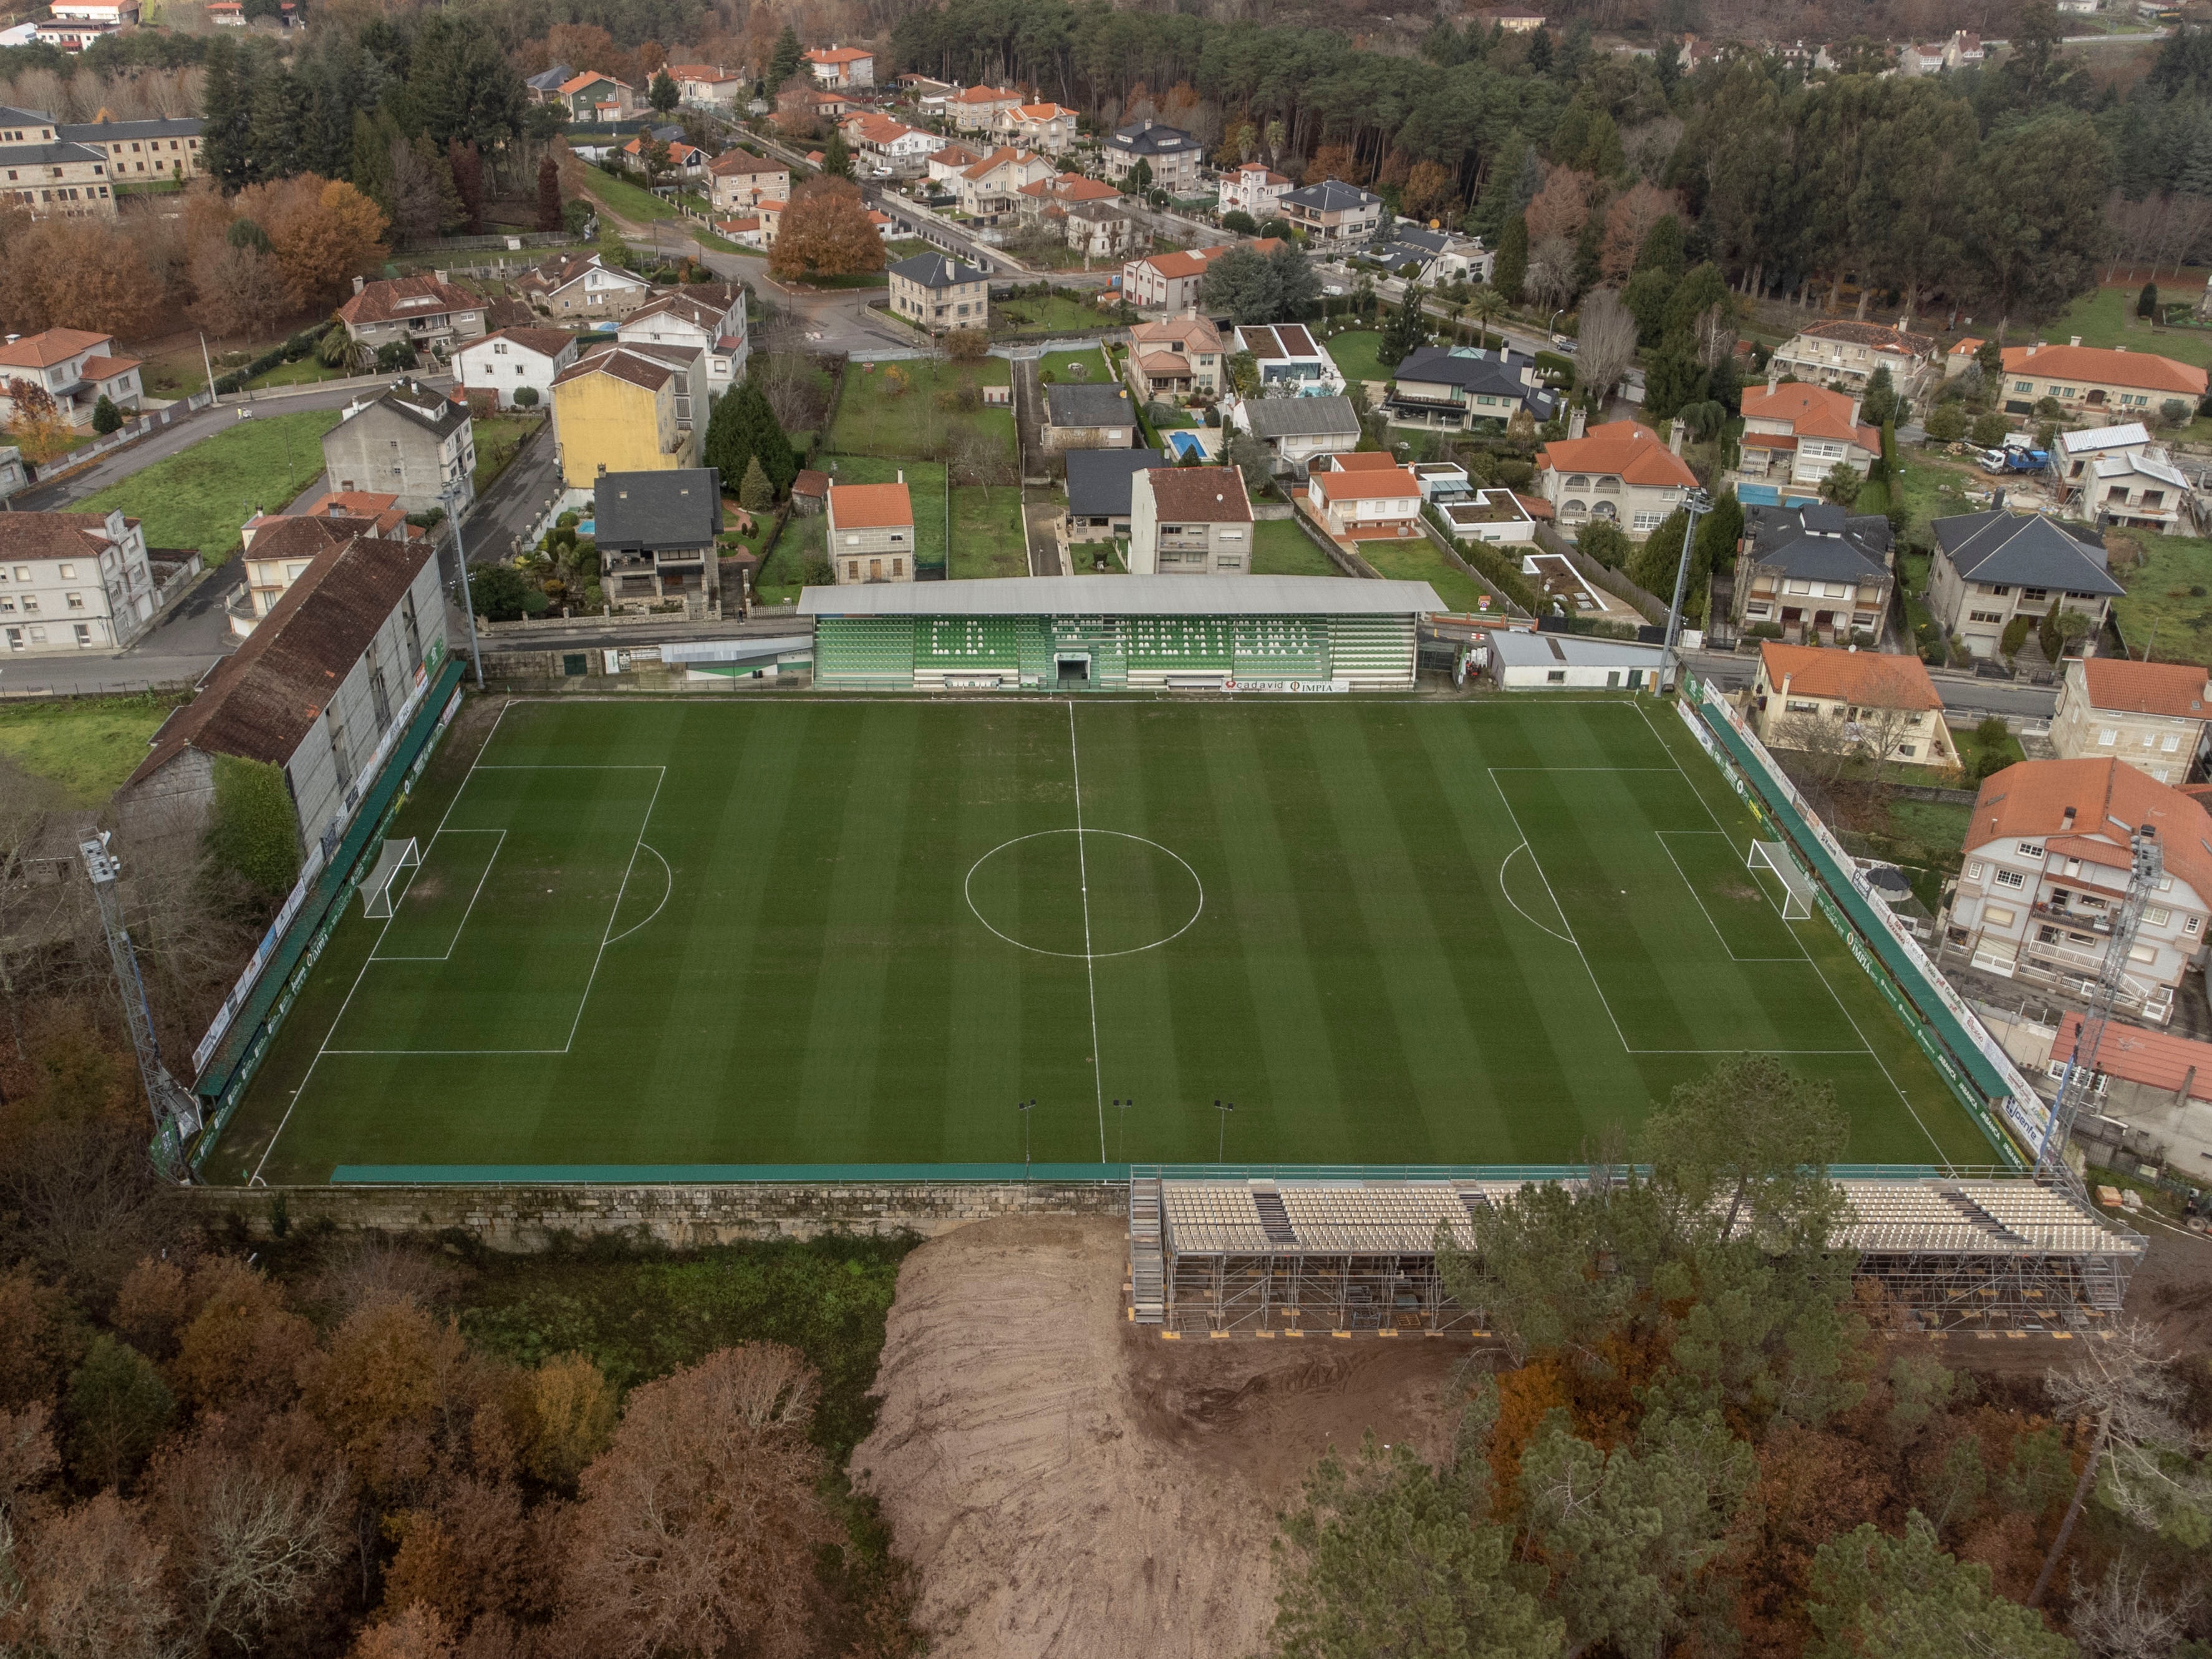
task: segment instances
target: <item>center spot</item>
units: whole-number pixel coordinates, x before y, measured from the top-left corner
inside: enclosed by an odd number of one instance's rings
[[[1064,829],[1018,837],[988,851],[970,867],[964,884],[968,904],[979,921],[1000,939],[1030,951],[1077,959],[1127,955],[1165,945],[1192,927],[1203,910],[1203,887],[1192,866],[1169,848],[1139,836],[1109,830]],[[1088,944],[1085,933],[1085,896],[1088,899]]]

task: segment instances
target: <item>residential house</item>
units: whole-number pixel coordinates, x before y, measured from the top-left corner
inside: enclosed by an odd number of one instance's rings
[[[1001,114],[1021,105],[1024,100],[1019,90],[981,86],[955,92],[946,100],[945,107],[957,131],[965,133],[989,133],[996,130]]]
[[[1141,470],[1133,473],[1128,568],[1133,574],[1249,574],[1254,532],[1253,515],[1241,471],[1234,466],[1178,466]]]
[[[1105,142],[1103,148],[1104,171],[1109,180],[1126,185],[1131,172],[1140,161],[1148,166],[1153,191],[1164,191],[1171,197],[1192,197],[1203,189],[1200,176],[1200,143],[1191,133],[1147,118],[1117,129]]]
[[[517,407],[516,393],[526,390],[532,394],[521,405],[549,408],[553,381],[576,357],[579,349],[575,335],[560,330],[527,326],[501,329],[474,338],[453,351],[453,368],[458,384],[470,391],[493,392],[499,408]]]
[[[532,271],[517,283],[519,293],[538,310],[557,317],[575,319],[595,325],[605,319],[619,319],[645,302],[651,295],[650,284],[642,277],[621,267],[608,265],[597,252],[589,254],[558,256]]]
[[[1242,210],[1261,224],[1279,215],[1280,199],[1294,187],[1293,181],[1259,161],[1249,161],[1222,173],[1216,179],[1218,214]]]
[[[1172,465],[1164,453],[1142,447],[1070,450],[1066,455],[1067,507],[1063,538],[1070,543],[1094,541],[1128,536],[1131,532],[1133,481],[1137,472]]]
[[[763,159],[741,148],[726,151],[708,166],[711,204],[716,210],[733,213],[757,207],[763,199],[789,200],[790,169],[784,163]]]
[[[2119,421],[2146,419],[2171,400],[2192,411],[2207,393],[2208,370],[2150,353],[2083,347],[2076,336],[2069,345],[2036,344],[2003,349],[2003,410],[2009,415],[2029,416],[2044,397],[2055,399],[2064,414],[2076,418],[2098,413]]]
[[[1805,382],[1779,383],[1779,373],[1770,368],[1769,384],[1764,392],[1746,392],[1741,404],[1744,424],[1739,477],[1753,481],[1784,480],[1815,489],[1841,464],[1863,478],[1881,451],[1881,432],[1860,421],[1863,393],[1837,392]]]
[[[1128,388],[1115,382],[1094,384],[1060,382],[1046,388],[1047,421],[1042,437],[1045,449],[1127,448],[1136,442],[1136,412]]]
[[[665,167],[651,176],[655,185],[671,181],[696,181],[705,178],[709,159],[704,149],[678,138],[662,138],[658,131],[631,138],[618,152],[625,167],[641,176],[646,173],[646,152],[649,140],[665,144],[667,160]]]
[[[1944,719],[1942,702],[1918,656],[1819,647],[1768,641],[1762,645],[1759,668],[1747,697],[1750,724],[1769,748],[1806,750],[1840,744],[1874,759],[1946,769],[1958,767],[1959,755]]]
[[[1986,343],[1979,337],[1967,337],[1958,341],[1945,352],[1943,357],[1943,376],[1947,380],[1955,377],[1978,363],[1979,353]]]
[[[1091,259],[1123,260],[1149,242],[1149,232],[1135,219],[1130,208],[1117,202],[1079,201],[1060,210],[1067,246]]]
[[[1158,398],[1187,398],[1194,394],[1216,396],[1224,389],[1225,361],[1224,343],[1216,325],[1193,309],[1159,321],[1138,324],[1130,329],[1133,363],[1150,396]]]
[[[710,607],[720,595],[716,539],[724,526],[719,475],[713,467],[605,473],[594,483],[594,539],[600,556],[603,596],[615,610],[647,609],[672,599],[696,600]]]
[[[892,264],[887,270],[890,309],[933,335],[954,329],[985,328],[988,322],[988,282],[986,271],[933,251]]]
[[[446,509],[452,516],[464,516],[473,501],[476,456],[471,424],[465,397],[448,397],[410,378],[396,381],[382,393],[351,404],[322,441],[328,484],[334,490],[391,494],[409,514]]]
[[[0,512],[0,641],[9,655],[119,650],[138,639],[154,618],[157,585],[141,523],[112,508],[107,512]]]
[[[707,396],[716,397],[743,381],[749,355],[745,291],[740,284],[693,285],[653,300],[634,312],[617,326],[617,338],[629,344],[683,347],[704,359]]]
[[[210,24],[219,27],[245,27],[247,21],[243,15],[243,0],[206,0],[204,10]]]
[[[687,64],[666,65],[667,72],[678,86],[682,103],[689,107],[732,112],[747,82],[746,77],[728,71],[718,65]]]
[[[1488,283],[1495,265],[1495,253],[1486,247],[1480,237],[1465,235],[1401,221],[1391,231],[1392,241],[1372,252],[1371,257],[1390,270],[1430,288],[1462,281],[1475,283]]]
[[[873,54],[862,49],[834,46],[809,51],[802,55],[816,81],[824,87],[847,90],[872,88],[875,83]]]
[[[1959,29],[1946,40],[1929,44],[1911,43],[1899,50],[1897,66],[1901,73],[1909,76],[1979,66],[1985,61],[1985,49],[1979,35]]]
[[[2056,709],[2050,722],[2050,742],[2061,759],[2121,759],[2160,782],[2181,787],[2201,776],[2212,752],[2212,683],[2201,665],[2143,662],[2102,656],[2068,660]]]
[[[1523,407],[1540,423],[1552,418],[1558,404],[1553,394],[1539,382],[1533,358],[1503,347],[1495,349],[1428,345],[1416,347],[1397,365],[1382,406],[1393,423],[1459,431],[1482,429],[1481,422],[1493,422],[1497,431]]]
[[[38,217],[114,217],[116,208],[110,189],[112,175],[106,154],[97,146],[62,139],[51,117],[40,112],[0,106],[0,206],[19,206]]]
[[[353,339],[374,349],[404,342],[420,351],[449,352],[453,346],[485,333],[487,302],[482,296],[449,283],[442,270],[428,275],[368,282],[356,276],[353,294],[335,313]]]
[[[1927,594],[1928,607],[1938,624],[1978,655],[1996,656],[2006,627],[2017,614],[2039,623],[2054,603],[2087,617],[2092,627],[2081,648],[2091,655],[2112,601],[2125,591],[2111,575],[2100,533],[2038,514],[2014,514],[1999,506],[1989,511],[1936,520],[1930,526],[1936,539]]]
[[[908,125],[876,112],[866,112],[848,119],[844,125],[852,145],[872,162],[878,173],[912,177],[925,173],[928,157],[939,149],[942,141],[935,135]]]
[[[1735,619],[1741,629],[1779,626],[1785,639],[1848,642],[1856,633],[1870,643],[1878,638],[1893,586],[1892,527],[1885,515],[1853,515],[1832,502],[1816,501],[1787,505],[1747,504],[1734,582]]]
[[[994,225],[1017,210],[1024,200],[1018,193],[1023,186],[1054,175],[1053,165],[1047,158],[1028,152],[1000,148],[957,176],[952,182],[962,211],[978,224]]]
[[[140,360],[118,356],[112,335],[58,327],[29,336],[10,337],[0,347],[0,422],[15,419],[15,404],[8,391],[8,382],[21,379],[44,388],[53,399],[58,414],[76,428],[88,428],[101,398],[107,398],[119,410],[135,411],[140,409],[143,388]]]
[[[2190,531],[2192,495],[2189,480],[2174,465],[2169,451],[2153,442],[2142,422],[2129,422],[2059,433],[2054,464],[2060,501],[2076,516],[2100,527],[2112,526],[2173,534]]]
[[[1658,688],[1662,681],[1663,648],[1614,639],[1559,633],[1499,629],[1484,634],[1479,664],[1481,673],[1501,690],[1576,690]]]
[[[1123,192],[1114,185],[1073,173],[1065,173],[1034,179],[1020,187],[1018,208],[1024,221],[1048,219],[1055,210],[1064,210],[1076,205],[1120,207],[1127,204]]]
[[[28,479],[19,447],[0,444],[0,501],[6,501],[27,486]]]
[[[1131,260],[1124,265],[1121,278],[1122,295],[1129,305],[1140,310],[1179,313],[1197,306],[1204,276],[1212,261],[1240,246],[1265,256],[1286,245],[1279,239],[1267,238],[1243,243],[1152,255]]]
[[[1052,101],[1018,105],[1000,113],[994,123],[994,130],[1003,141],[1025,149],[1055,157],[1066,152],[1078,134],[1079,112]]]
[[[759,225],[759,245],[764,248],[773,247],[779,234],[781,215],[787,205],[787,202],[764,198],[757,205],[755,215]]]
[[[427,538],[405,541],[360,536],[319,554],[234,653],[219,664],[198,696],[175,711],[155,735],[150,752],[118,793],[125,821],[151,811],[204,823],[215,809],[216,758],[225,757],[275,766],[283,773],[300,848],[335,849],[422,688],[447,654],[446,610],[434,545]]]
[[[714,231],[725,239],[750,248],[763,248],[766,245],[763,230],[763,220],[757,213],[739,217],[714,219],[711,222]]]
[[[315,557],[363,536],[404,541],[427,534],[422,528],[409,525],[395,495],[332,491],[301,514],[259,514],[244,527],[242,560],[246,578],[245,605],[230,608],[231,632],[243,638],[271,612],[285,592],[311,568]]]
[[[2212,903],[2212,819],[2196,799],[2113,758],[2027,761],[2004,769],[1983,781],[1964,842],[1965,861],[1944,919],[1942,951],[1984,972],[2042,985],[2086,1001],[2106,964],[2115,914],[2125,897],[2132,871],[2131,836],[2148,830],[2163,854],[2164,872],[2140,919],[2115,1002],[2126,1013],[2157,1024],[2166,1022],[2184,973],[2203,963],[2208,906]]]
[[[1360,421],[1347,395],[1303,398],[1243,398],[1230,414],[1233,423],[1258,440],[1280,464],[1277,469],[1302,476],[1310,462],[1318,456],[1351,451],[1360,441]]]
[[[33,38],[39,44],[55,47],[70,53],[79,53],[98,41],[118,33],[114,23],[101,21],[64,21],[49,18],[33,25]]]
[[[1933,337],[1887,325],[1847,319],[1834,319],[1809,324],[1775,351],[1769,362],[1770,371],[1824,385],[1838,382],[1848,390],[1863,391],[1876,369],[1887,368],[1897,391],[1914,393],[1936,362],[1937,343]]]
[[[902,473],[895,483],[854,485],[831,484],[826,495],[827,545],[836,581],[841,585],[877,582],[910,582],[915,580],[914,511]]]
[[[672,346],[620,344],[596,348],[556,376],[552,391],[555,431],[562,480],[570,490],[590,491],[604,473],[677,471],[698,467],[701,437],[706,421],[698,354]]]
[[[197,117],[120,121],[109,118],[82,124],[62,124],[56,131],[59,139],[95,150],[107,158],[107,177],[118,183],[159,179],[190,179],[199,176],[199,157],[204,123]]]
[[[1261,380],[1257,394],[1266,398],[1283,396],[1318,397],[1343,393],[1346,383],[1332,358],[1303,325],[1288,323],[1277,325],[1248,325],[1235,330],[1231,353],[1248,353],[1254,358]]]
[[[2097,1150],[2098,1143],[2123,1147],[2144,1163],[2197,1171],[2212,1156],[2212,1044],[2118,1021],[2104,1025],[2100,1036],[2085,1031],[2083,1013],[2071,1009],[2061,1016],[2045,1054],[2035,1062],[2044,1075],[2034,1079],[2045,1094],[2055,1097],[2070,1064],[2092,1065],[2088,1040],[2094,1035],[2094,1069],[2082,1096],[2084,1109],[2073,1120],[2073,1133],[2094,1163],[2117,1164],[2115,1154]],[[2072,4],[2094,3],[2094,0],[2062,0],[2062,11]]]
[[[635,88],[617,78],[588,70],[573,76],[558,88],[561,100],[567,105],[572,119],[589,124],[608,118],[627,120],[638,113],[641,102]]]
[[[49,9],[55,20],[103,23],[111,27],[139,24],[141,13],[139,0],[54,0]]]
[[[561,90],[563,85],[574,76],[575,71],[572,66],[564,63],[553,64],[547,70],[526,78],[524,83],[532,103],[566,105],[566,100]]]
[[[1285,193],[1279,200],[1279,212],[1292,226],[1304,231],[1310,243],[1365,246],[1379,228],[1383,204],[1379,194],[1331,179]]]
[[[1679,453],[1681,427],[1676,422],[1673,441],[1662,440],[1655,431],[1630,419],[1604,423],[1582,432],[1583,416],[1579,409],[1571,416],[1569,438],[1546,444],[1537,453],[1536,491],[1553,506],[1561,526],[1574,526],[1592,520],[1611,522],[1640,541],[1680,505],[1688,491],[1699,486],[1695,474]]]
[[[964,172],[981,161],[985,153],[961,143],[945,143],[926,157],[926,175],[929,181],[949,195],[955,193],[954,181]]]
[[[1504,30],[1507,33],[1529,33],[1544,27],[1547,15],[1520,8],[1502,7],[1478,10],[1474,15],[1483,27]]]
[[[1422,493],[1417,477],[1387,453],[1340,454],[1317,459],[1309,471],[1307,499],[1312,515],[1334,537],[1345,539],[1402,538],[1419,534]]]
[[[1438,508],[1455,541],[1475,541],[1498,545],[1529,544],[1535,542],[1537,519],[1526,499],[1504,488],[1478,489],[1461,499],[1440,503]]]

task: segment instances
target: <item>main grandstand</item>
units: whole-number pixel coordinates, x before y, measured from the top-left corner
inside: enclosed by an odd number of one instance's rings
[[[808,587],[799,613],[814,620],[816,685],[831,690],[1028,689],[1056,691],[1188,689],[1262,684],[1274,690],[1407,690],[1414,683],[1417,619],[1446,608],[1428,583],[1275,576],[1087,576]]]

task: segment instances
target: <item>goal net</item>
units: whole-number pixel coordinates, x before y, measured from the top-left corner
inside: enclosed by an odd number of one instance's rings
[[[1784,919],[1808,919],[1811,914],[1814,890],[1812,878],[1800,868],[1784,842],[1753,841],[1747,860],[1747,867],[1754,872],[1763,868],[1773,872],[1782,883],[1784,893],[1780,906]]]
[[[388,919],[393,915],[393,906],[398,895],[394,892],[395,885],[399,885],[399,894],[404,894],[404,887],[398,883],[402,872],[419,866],[420,860],[416,838],[386,839],[376,864],[362,885],[365,917]]]

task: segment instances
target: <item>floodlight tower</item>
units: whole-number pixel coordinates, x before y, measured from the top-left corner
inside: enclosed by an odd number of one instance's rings
[[[1682,503],[1687,520],[1664,638],[1659,684],[1662,692],[1672,688],[1676,677],[1678,641],[1689,565],[1698,520],[1713,510],[1713,500],[1704,489],[1692,489]]]
[[[2094,1080],[2100,1047],[2114,1004],[2125,978],[2125,969],[2142,914],[2164,875],[2162,853],[2154,827],[2146,824],[2131,836],[2130,880],[2126,896],[2114,915],[2111,939],[2092,996],[2088,1012],[2077,1030],[2074,1051],[2069,1055],[2037,1160],[2037,1175],[2054,1175],[2069,1186],[2079,1184],[2063,1155],[2071,1126]]]
[[[163,1176],[185,1184],[192,1181],[191,1167],[184,1150],[186,1141],[200,1130],[202,1121],[198,1102],[167,1071],[160,1054],[134,950],[123,919],[117,886],[120,864],[107,849],[107,833],[80,842],[80,853],[94,888],[156,1134],[150,1151]]]

